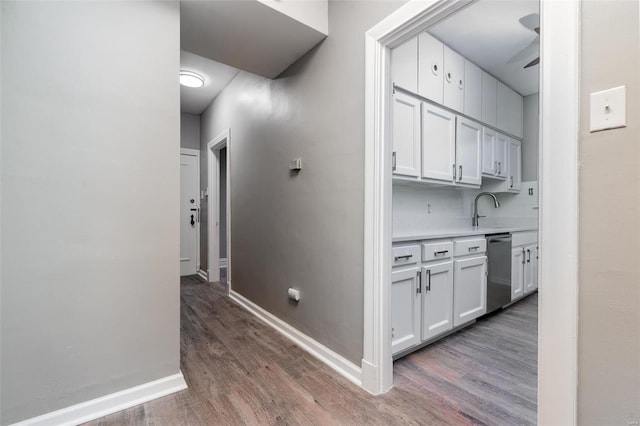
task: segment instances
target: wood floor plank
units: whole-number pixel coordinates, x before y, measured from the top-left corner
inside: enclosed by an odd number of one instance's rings
[[[395,424],[420,425],[536,425],[537,393],[537,294],[529,296],[508,309],[480,320],[473,325],[394,362],[394,387],[384,395],[372,396],[333,371],[275,330],[267,326],[228,298],[225,283],[204,283],[197,275],[181,279],[181,368],[189,389],[86,423],[93,426],[130,425],[162,426],[167,425],[382,425]]]

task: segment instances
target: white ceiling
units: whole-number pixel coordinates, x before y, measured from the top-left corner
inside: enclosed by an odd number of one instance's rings
[[[204,86],[199,88],[191,88],[180,85],[181,112],[200,115],[210,103],[237,74],[239,70],[224,64],[181,50],[180,61],[180,69],[192,71],[197,73],[203,76],[205,80]]]
[[[521,24],[519,19],[532,13],[539,13],[539,0],[480,0],[468,7],[429,28],[428,32],[524,96],[538,92],[539,65],[523,69],[525,65],[537,56],[535,52],[529,57],[511,63],[507,63],[512,57],[530,44],[537,37],[536,33]]]

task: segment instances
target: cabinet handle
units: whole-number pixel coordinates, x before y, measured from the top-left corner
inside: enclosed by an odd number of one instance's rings
[[[421,270],[419,270],[417,271],[418,281],[418,285],[416,290],[416,294],[418,294],[422,293],[422,274]]]
[[[395,150],[392,154],[392,171],[396,171],[396,153]]]
[[[513,188],[513,176],[510,176],[510,188]]]
[[[437,63],[433,63],[431,67],[432,73],[437,76],[439,73],[439,68]]]
[[[497,173],[498,167],[498,162],[496,161],[494,161],[494,169],[497,175],[498,171]]]
[[[468,249],[469,251],[476,250],[480,248],[480,246],[472,246],[474,247],[469,247]]]
[[[522,248],[522,263],[524,266],[525,262],[525,250],[526,249]]]
[[[531,259],[531,252],[528,248],[527,250],[527,263],[530,263]]]
[[[444,250],[442,251],[434,251],[434,256],[443,255],[449,252],[447,251],[449,250]]]
[[[457,177],[456,174],[456,165],[454,164],[452,165],[453,169],[453,180],[455,181]]]
[[[458,180],[461,181],[462,179],[462,167],[464,166],[460,165],[459,168],[459,173]]]
[[[502,172],[501,167],[501,162],[498,162],[498,174],[501,175],[501,170]]]
[[[414,255],[410,254],[406,254],[408,255],[395,256],[395,261],[396,261],[403,259],[409,260],[407,259],[409,259]]]
[[[431,291],[431,271],[428,269],[426,270],[427,274],[427,284],[426,291]]]
[[[446,74],[446,78],[447,82],[451,83],[452,78],[452,74],[450,72]]]
[[[460,79],[458,85],[460,90],[463,90],[464,84],[462,79]]]

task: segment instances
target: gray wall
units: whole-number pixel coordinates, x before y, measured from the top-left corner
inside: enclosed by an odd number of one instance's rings
[[[180,144],[181,148],[200,149],[200,116],[192,114],[181,112],[180,117]]]
[[[580,174],[579,272],[578,401],[578,425],[630,425],[640,423],[640,308],[640,264],[637,259],[640,248],[640,144],[640,25],[638,1],[588,1],[582,3],[581,97],[581,138],[579,148]],[[627,128],[589,133],[589,93],[619,86],[627,85]]]
[[[364,101],[364,32],[400,6],[402,2],[350,1],[329,3],[329,37],[274,81],[241,72],[201,115],[201,147],[206,153],[206,143],[226,128],[231,128],[230,154],[232,259],[232,286],[234,290],[359,365],[362,357],[363,321],[363,285]],[[288,161],[302,156],[304,169],[298,174],[289,173]],[[296,306],[287,299],[288,286],[301,289],[302,299]]]
[[[538,161],[539,139],[539,94],[535,93],[524,97],[523,107],[524,135],[522,145],[522,181],[538,181]]]
[[[179,372],[179,163],[176,156],[179,150],[179,8],[176,2],[2,2],[1,141],[2,220],[1,383],[2,409],[0,423],[5,425]]]

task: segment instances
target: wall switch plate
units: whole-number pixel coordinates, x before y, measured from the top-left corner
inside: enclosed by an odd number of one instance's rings
[[[626,85],[590,94],[590,132],[615,128],[626,127]]]
[[[302,162],[301,158],[297,158],[299,159],[291,160],[289,163],[289,169],[292,170],[298,171],[302,169]]]

